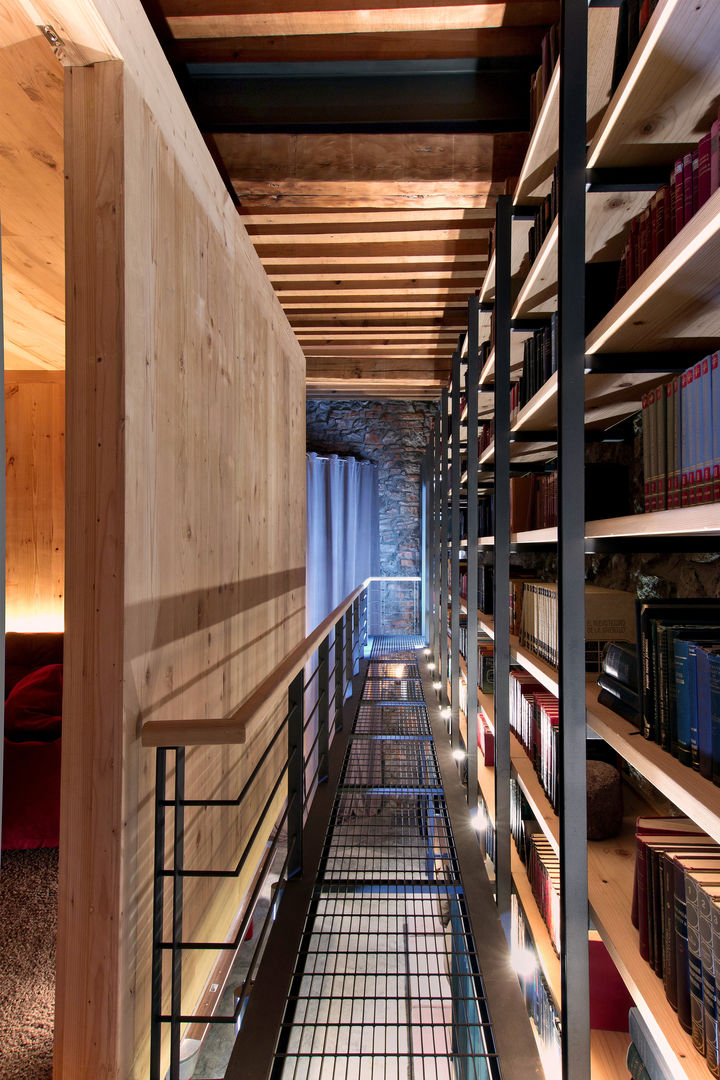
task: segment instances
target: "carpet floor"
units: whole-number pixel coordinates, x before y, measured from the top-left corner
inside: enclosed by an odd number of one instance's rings
[[[0,1080],[51,1080],[52,1070],[55,983],[55,953],[57,926],[58,849],[39,849],[30,851],[3,851],[0,869]]]

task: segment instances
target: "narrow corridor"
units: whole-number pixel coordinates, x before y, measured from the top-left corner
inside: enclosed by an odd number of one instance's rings
[[[346,754],[296,962],[271,1076],[296,1080],[381,1080],[487,1080],[500,1078],[464,897],[417,661],[419,637],[375,637],[366,680]]]

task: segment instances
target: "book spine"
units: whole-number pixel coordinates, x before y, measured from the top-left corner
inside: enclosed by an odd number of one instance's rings
[[[642,397],[642,437],[643,459],[643,484],[644,506],[645,512],[649,512],[651,503],[650,494],[650,442],[649,419],[649,396],[645,393]]]
[[[700,954],[698,897],[697,883],[690,874],[685,874],[685,895],[690,1003],[691,1031],[693,1044],[700,1054],[704,1054],[705,1045],[704,1038],[704,1015],[702,969]]]
[[[657,487],[658,465],[657,440],[657,411],[655,405],[655,390],[651,390],[648,395],[649,440],[650,444],[649,455],[649,508],[651,512],[657,510]]]
[[[690,504],[695,505],[701,500],[702,461],[702,418],[701,385],[702,363],[698,362],[694,368],[691,401],[691,436],[693,440],[693,466],[690,491]]]
[[[710,165],[710,194],[714,193],[720,186],[720,120],[716,119],[711,126]]]
[[[676,952],[677,998],[678,1021],[687,1033],[692,1031],[690,1004],[690,986],[688,960],[688,935],[685,890],[685,876],[681,867],[675,866],[674,871],[675,938]]]
[[[671,380],[665,386],[666,439],[666,474],[665,497],[665,507],[670,508],[673,504],[673,489],[675,466],[676,435],[675,430],[675,416],[673,392],[673,381]]]
[[[673,1008],[677,1010],[677,983],[675,937],[674,880],[674,870],[672,859],[665,855],[661,859],[663,879],[663,980],[667,1000]]]
[[[708,779],[712,779],[712,729],[710,675],[709,657],[708,650],[696,644],[695,651],[696,686],[699,763],[699,772]]]
[[[697,679],[696,656],[696,644],[692,641],[688,641],[688,656],[687,667],[688,683],[687,696],[690,720],[690,737],[693,768],[699,768],[698,718],[697,703]]]
[[[712,735],[712,778],[714,783],[720,785],[720,655],[713,653],[709,653],[708,660],[710,671],[710,691]]]
[[[685,221],[685,217],[684,202],[685,192],[683,176],[683,159],[680,158],[675,161],[673,172],[675,200],[674,227],[674,235],[677,235],[683,228]]]
[[[683,200],[684,224],[688,223],[692,217],[694,212],[693,197],[693,153],[686,153],[683,159]]]
[[[650,1080],[649,1074],[637,1049],[632,1042],[628,1049],[626,1063],[628,1071],[632,1080]]]
[[[700,141],[698,145],[698,189],[697,210],[709,199],[711,192],[711,134],[706,134]]]
[[[677,731],[678,759],[685,764],[692,764],[690,717],[688,659],[689,642],[676,639],[674,645],[676,700],[676,721]]]
[[[657,510],[664,510],[666,506],[667,472],[667,435],[666,412],[666,396],[664,384],[656,388],[656,421],[657,461],[657,482],[656,505]]]
[[[602,672],[611,676],[630,689],[636,689],[638,684],[637,659],[636,654],[624,648],[618,644],[612,643],[607,646],[602,659]]]
[[[689,368],[681,375],[681,506],[689,505],[689,488],[691,467],[691,453],[693,445],[690,435],[690,405],[691,387],[693,375],[693,369]]]
[[[717,1023],[717,988],[720,983],[720,909],[717,904],[712,904],[710,911],[712,950],[713,979],[716,992],[715,1015],[716,1019],[715,1028],[715,1053],[708,1056],[708,1066],[712,1075],[716,1077],[720,1076],[720,1065],[718,1059],[720,1055],[718,1044]]]
[[[700,947],[700,958],[702,971],[703,1019],[705,1054],[711,1072],[717,1068],[717,1053],[716,992],[713,959],[711,915],[712,900],[701,884],[698,888],[698,912]]]
[[[672,381],[672,407],[674,418],[674,440],[673,459],[674,463],[672,489],[672,507],[680,507],[681,503],[681,455],[682,431],[680,378],[676,376]]]
[[[716,352],[711,355],[711,384],[712,406],[711,426],[712,430],[712,502],[720,502],[720,353]]]

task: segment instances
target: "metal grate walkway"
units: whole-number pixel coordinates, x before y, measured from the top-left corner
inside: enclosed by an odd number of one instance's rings
[[[299,1080],[500,1080],[469,922],[417,662],[420,638],[374,638],[366,682],[347,750],[285,1010],[270,1077]]]

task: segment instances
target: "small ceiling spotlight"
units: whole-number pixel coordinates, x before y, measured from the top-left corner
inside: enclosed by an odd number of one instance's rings
[[[430,656],[430,650],[429,648],[425,648],[423,651],[426,658]]]
[[[521,978],[528,979],[532,978],[537,969],[537,958],[532,950],[525,948],[519,948],[512,951],[511,956],[511,963],[516,972]]]
[[[436,680],[438,681],[433,682],[433,688],[437,691],[441,690],[442,685],[441,680]]]
[[[471,816],[471,824],[475,831],[481,834],[485,833],[487,827],[487,823],[484,815],[477,809]]]
[[[435,666],[434,662],[430,662],[428,665],[428,667],[430,671],[434,671],[435,670]]]
[[[441,709],[441,716],[445,719],[450,719],[452,714],[451,708],[449,706]]]
[[[464,750],[458,748],[453,751],[453,755],[454,759],[458,762],[462,762],[466,759],[466,754]]]

